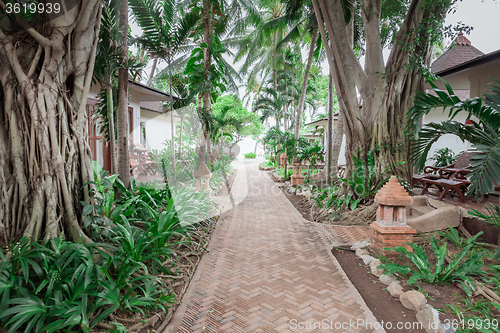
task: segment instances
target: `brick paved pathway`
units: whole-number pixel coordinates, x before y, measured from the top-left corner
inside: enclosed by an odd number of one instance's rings
[[[341,246],[346,246],[351,245],[358,241],[371,241],[371,230],[372,230],[370,226],[348,226],[334,225],[320,224],[333,238],[336,245]]]
[[[205,254],[179,309],[165,332],[375,332],[385,331],[366,328],[367,324],[355,326],[356,321],[373,323],[375,319],[330,252],[332,245],[319,228],[303,219],[264,171],[258,171],[259,160],[245,160],[239,162],[237,176],[233,185],[233,193],[241,202],[223,214],[209,247],[210,253]],[[315,329],[306,329],[308,325],[316,324]]]

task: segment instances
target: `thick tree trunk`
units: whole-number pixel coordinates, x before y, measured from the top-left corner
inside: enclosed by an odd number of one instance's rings
[[[23,235],[35,240],[43,238],[47,240],[62,234],[76,241],[92,242],[79,227],[82,220],[80,200],[89,202],[88,186],[81,187],[91,179],[91,161],[87,133],[86,103],[92,79],[102,7],[101,1],[91,0],[80,3],[61,16],[55,17],[38,27],[32,28],[19,21],[26,30],[12,29],[5,20],[0,32],[0,120],[0,215],[7,237],[14,240]]]
[[[326,170],[326,182],[327,186],[332,185],[332,175],[334,174],[333,169],[333,142],[332,138],[333,128],[333,79],[331,73],[329,76],[328,99],[328,106],[327,104],[328,112],[328,116],[327,135],[328,141],[327,146],[327,150],[326,155],[327,153]]]
[[[158,58],[155,58],[153,62],[152,68],[151,70],[147,84],[149,86],[151,86],[153,80],[157,65],[158,61]]]
[[[314,54],[314,50],[317,38],[319,28],[317,25],[314,29],[311,42],[308,59],[305,71],[301,94],[300,96],[299,103],[296,115],[295,126],[295,137],[298,139],[301,125],[301,120],[303,109],[304,111],[305,98],[310,71]]]
[[[332,146],[332,174],[336,174],[338,170],[338,161],[340,154],[344,131],[343,130],[343,123],[342,118],[339,114],[334,134]],[[343,111],[341,110],[340,109],[339,113]]]
[[[110,141],[109,142],[111,153],[111,174],[117,174],[118,172],[117,153],[115,136],[114,111],[114,107],[112,87],[108,85],[106,89],[107,96],[108,116],[108,121]]]
[[[208,75],[211,68],[211,54],[210,50],[211,44],[211,34],[212,30],[211,23],[211,5],[210,0],[203,0],[203,9],[204,15],[202,23],[203,27],[204,35],[204,41],[209,46],[204,49],[204,72],[205,80],[208,80]],[[202,93],[203,105],[204,111],[206,115],[211,115],[211,100],[210,91],[206,91]],[[202,150],[208,154],[207,158],[209,163],[211,162],[210,149],[210,140],[209,133],[205,127],[203,132],[205,136],[205,140],[206,150]]]
[[[276,92],[277,88],[277,76],[276,57],[276,51],[277,37],[278,33],[277,30],[274,34],[273,41],[272,60],[272,72],[273,84],[273,88]]]
[[[364,162],[369,151],[373,151],[376,170],[379,177],[385,169],[390,168],[390,173],[409,179],[411,168],[407,165],[392,167],[398,162],[407,161],[408,151],[404,146],[406,139],[403,129],[406,121],[406,113],[411,105],[411,101],[416,90],[423,88],[423,79],[418,62],[424,63],[429,54],[429,33],[443,17],[450,3],[446,1],[442,2],[426,2],[425,7],[422,0],[413,0],[409,6],[407,14],[397,34],[387,63],[384,67],[380,37],[380,15],[382,2],[365,0],[361,2],[366,45],[365,67],[361,66],[349,42],[349,34],[343,21],[342,9],[340,0],[319,0],[321,11],[328,29],[331,43],[330,66],[334,66],[333,71],[338,73],[336,88],[341,106],[345,112],[342,117],[347,144],[346,151],[347,169],[353,168],[352,155],[358,152]],[[359,108],[357,100],[358,94],[361,101]]]
[[[118,157],[118,164],[119,176],[126,188],[130,188],[131,177],[130,173],[129,150],[129,128],[128,105],[128,68],[120,68],[118,75],[118,94],[117,117]],[[128,31],[128,1],[122,1],[121,3],[119,21],[120,27],[123,32],[122,42],[120,52],[121,63],[126,65],[128,57],[127,37]]]
[[[172,58],[172,54],[168,55],[169,78],[170,102],[170,107],[171,133],[172,139],[171,141],[172,145],[171,149],[172,161],[172,174],[175,175],[175,165],[176,167],[175,154],[174,135],[175,129],[174,118],[173,114],[174,110],[174,104],[172,83],[172,70],[171,66]],[[182,127],[182,122],[181,125]]]

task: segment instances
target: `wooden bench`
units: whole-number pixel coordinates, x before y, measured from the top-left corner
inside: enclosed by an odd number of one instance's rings
[[[418,183],[420,183],[423,187],[425,184],[424,180],[428,179],[435,180],[439,179],[440,177],[440,176],[432,174],[413,174],[412,182],[412,186],[414,186]]]
[[[149,171],[153,174],[156,174],[156,170],[153,168],[154,162],[143,157],[139,156],[129,153],[130,173],[132,176],[135,169],[141,170],[147,176]]]
[[[470,167],[470,159],[478,153],[474,151],[466,151],[462,153],[453,164],[443,167],[426,166],[423,170],[424,174],[431,174],[435,172],[439,174],[440,178],[445,178],[449,179],[457,170],[466,169]]]
[[[424,184],[424,186],[421,194],[424,195],[427,191],[429,187],[433,185],[437,187],[441,193],[438,200],[442,200],[446,194],[450,191],[455,191],[459,195],[461,202],[465,201],[464,193],[468,185],[468,182],[458,180],[442,179],[437,179],[423,178],[419,180]]]

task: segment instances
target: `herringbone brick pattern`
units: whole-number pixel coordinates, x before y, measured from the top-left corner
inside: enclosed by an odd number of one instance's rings
[[[370,241],[371,237],[372,230],[370,226],[351,226],[329,225],[323,224],[323,228],[327,230],[335,240],[337,242],[340,244],[351,245],[358,241]]]
[[[183,300],[187,306],[178,332],[294,332],[372,332],[370,329],[346,327],[340,328],[339,324],[367,319],[374,322],[373,316],[353,287],[330,252],[331,248],[324,234],[305,221],[263,171],[258,171],[258,162],[245,162],[246,170],[239,170],[232,192],[248,188],[248,195],[239,205],[224,214],[211,241],[211,253],[206,253],[202,261],[200,278]],[[298,324],[316,323],[316,328],[300,330]],[[241,177],[246,171],[246,179]],[[327,326],[319,327],[320,322]]]

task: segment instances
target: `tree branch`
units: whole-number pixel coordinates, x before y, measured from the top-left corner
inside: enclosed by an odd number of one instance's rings
[[[382,0],[364,0],[362,3],[362,8],[361,12],[364,26],[366,43],[365,71],[370,79],[378,73],[382,75],[384,71],[384,65],[380,32],[380,17],[382,4]]]
[[[85,7],[81,9],[79,16],[76,21],[77,22],[76,31],[80,31],[85,30],[88,26],[88,24],[93,17],[92,16],[94,13],[94,8],[100,0],[88,0],[82,2]]]
[[[358,103],[356,98],[351,98],[352,94],[348,86],[343,85],[340,78],[340,74],[342,67],[338,65],[337,58],[333,58],[333,52],[328,41],[323,24],[319,24],[319,29],[327,55],[330,68],[330,72],[334,82],[340,108],[344,111],[340,115],[343,119],[345,125],[346,131],[350,131],[352,128],[356,128],[359,132],[364,131],[359,121],[352,122],[352,118],[360,119]],[[317,22],[323,22],[323,18],[320,10],[315,0],[313,0],[313,4],[316,16]],[[354,115],[348,118],[347,113]]]
[[[408,37],[404,37],[411,30],[410,27],[417,14],[419,0],[412,0],[405,18],[396,36],[395,41],[402,41],[402,43],[395,43],[392,48],[385,67],[387,72],[393,72],[396,66],[399,66],[394,62],[399,60],[399,54],[402,49],[406,46],[407,42],[406,43]]]
[[[4,41],[5,45],[5,49],[10,63],[19,82],[24,90],[24,85],[28,83],[28,77],[24,72],[17,56],[17,53],[14,46],[11,41],[7,42],[8,38],[0,27],[0,40]]]
[[[47,46],[50,40],[42,35],[21,18],[18,16],[14,14],[14,17],[17,23],[20,25],[34,38],[43,46]],[[6,12],[6,7],[5,3],[1,0],[0,1],[0,10]]]
[[[367,77],[349,42],[342,8],[340,0],[328,0],[328,7],[325,0],[318,0],[323,14],[325,23],[329,34],[332,50],[337,61],[343,65],[339,66],[342,83],[349,87],[349,81],[353,80],[359,91],[363,91],[367,84]]]
[[[35,55],[34,59],[33,59],[29,70],[27,76],[30,77],[34,72],[40,59],[42,53],[43,47],[40,43],[39,46]]]

